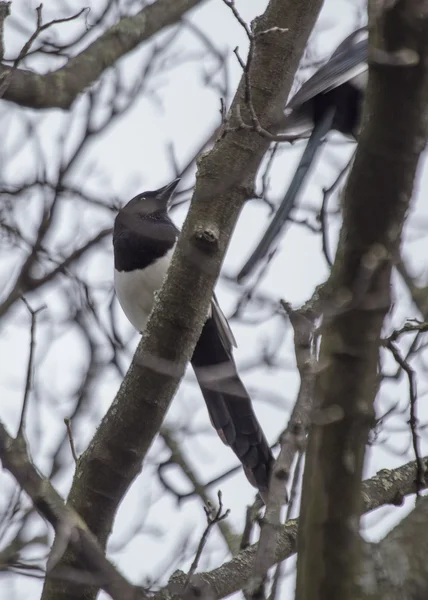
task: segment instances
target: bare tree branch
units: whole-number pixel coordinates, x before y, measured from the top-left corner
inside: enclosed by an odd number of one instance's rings
[[[23,300],[31,316],[30,337],[30,344],[26,380],[20,420],[17,436],[18,438],[23,436],[24,432],[26,415],[29,396],[32,384],[33,376],[33,369],[34,355],[36,336],[36,321],[38,313],[45,308],[44,306],[40,307],[34,311],[27,302],[24,297]]]
[[[248,192],[269,143],[253,131],[233,131],[218,139],[212,150],[201,159],[194,197],[167,276],[161,289],[144,335],[114,402],[99,427],[88,449],[81,456],[69,497],[71,503],[104,547],[117,507],[131,483],[141,469],[142,461],[156,434],[190,357],[201,330],[228,241]],[[250,80],[258,81],[259,86],[253,90],[253,103],[260,121],[267,126],[274,122],[289,92],[292,77],[322,3],[318,0],[271,0],[264,14],[258,18],[254,28],[256,32],[276,26],[290,28],[289,33],[273,32],[258,39],[258,50],[254,55]],[[69,587],[48,585],[44,589],[43,600],[54,600],[77,598]],[[244,100],[245,83],[243,78],[231,108],[231,115]],[[158,363],[169,365],[169,374],[158,373]],[[72,563],[75,557],[66,553],[62,564]]]
[[[193,489],[189,494],[183,495],[176,495],[179,502],[185,497],[192,495],[197,495],[202,501],[204,506],[209,506],[213,502],[208,494],[206,485],[202,484],[194,470],[191,467],[183,454],[177,441],[174,436],[173,432],[169,430],[166,426],[161,426],[160,435],[171,452],[168,464],[176,464],[181,469],[192,485]],[[236,536],[231,525],[225,519],[219,519],[216,523],[231,554],[236,552],[237,543]],[[158,470],[160,478],[162,477],[162,484],[166,484],[161,473],[161,469],[163,465],[159,465]]]
[[[13,70],[9,67],[0,64],[0,81],[10,72],[11,76],[3,95],[4,99],[33,108],[41,108],[56,107],[68,110],[76,98],[83,90],[96,81],[106,69],[113,66],[117,60],[163,29],[178,22],[185,13],[199,4],[203,0],[156,0],[131,17],[124,17],[77,56],[68,60],[64,67],[42,75],[21,69]]]
[[[369,5],[370,57],[372,57],[359,143],[343,201],[343,223],[338,250],[329,283],[332,294],[331,314],[325,314],[316,385],[316,416],[309,438],[303,487],[297,575],[297,600],[314,600],[328,597],[332,600],[347,600],[354,597],[355,580],[359,573],[360,544],[358,526],[361,509],[360,483],[367,439],[374,420],[373,403],[380,381],[378,371],[381,328],[390,306],[390,282],[391,268],[399,249],[402,226],[412,195],[416,169],[428,135],[427,105],[428,85],[428,21],[415,0],[401,0],[390,6],[372,1]],[[403,66],[378,61],[374,48],[391,54],[406,48],[419,59]]]
[[[8,469],[18,482],[22,489],[29,495],[38,511],[54,528],[57,534],[57,542],[56,551],[51,555],[49,567],[53,568],[53,563],[61,559],[62,553],[69,544],[82,559],[82,571],[86,571],[93,578],[93,582],[102,588],[115,600],[143,600],[147,597],[142,590],[130,584],[105,557],[102,549],[78,514],[69,506],[65,505],[64,501],[48,480],[42,477],[31,462],[22,436],[15,439],[9,435],[2,423],[0,423],[0,455],[4,469]]]
[[[183,591],[185,592],[191,582],[191,580],[197,569],[201,555],[208,539],[210,533],[214,525],[224,520],[229,516],[230,511],[228,508],[223,512],[222,494],[220,490],[218,493],[218,506],[217,511],[211,503],[208,506],[204,507],[207,519],[207,526],[203,533],[195,555],[195,557],[188,572]]]
[[[282,507],[287,500],[286,486],[289,480],[293,462],[297,454],[304,451],[306,444],[306,437],[309,429],[312,407],[315,372],[314,332],[316,319],[319,315],[320,306],[318,291],[300,310],[294,310],[285,302],[281,303],[288,315],[294,331],[294,339],[296,362],[301,381],[298,394],[286,428],[281,436],[280,445],[280,452],[273,469],[265,515],[262,522],[260,538],[253,571],[248,587],[249,597],[256,599],[262,596],[260,591],[268,570],[273,563],[276,552],[276,546],[280,525],[280,515]]]
[[[416,405],[417,403],[417,394],[415,373],[409,363],[401,354],[395,343],[390,339],[386,341],[386,346],[391,352],[395,360],[407,375],[409,387],[409,394],[410,416],[409,422],[412,438],[413,449],[418,466],[417,478],[418,486],[424,481],[424,473],[423,464],[420,455],[419,445],[420,445],[418,428],[419,422],[418,422]],[[416,494],[419,496],[419,487]]]
[[[30,275],[30,271],[37,258],[37,254],[33,249],[22,267],[14,286],[8,295],[0,305],[0,319],[4,316],[21,296],[26,293],[34,291],[53,280],[58,274],[63,273],[74,264],[80,260],[87,252],[87,251],[95,246],[103,239],[112,233],[111,227],[100,231],[81,246],[70,253],[66,258],[50,271],[38,278],[35,278]]]
[[[428,515],[428,497],[419,499],[414,510],[397,525],[383,540],[376,544],[364,544],[364,558],[362,562],[361,577],[359,578],[360,588],[359,598],[366,600],[413,600],[425,598],[428,587],[428,571],[426,559],[428,551],[428,530],[426,526]]]
[[[377,473],[373,478],[363,481],[361,497],[364,514],[387,504],[401,505],[405,497],[416,492],[415,480],[417,472],[417,465],[415,460],[396,469],[390,470],[385,469]],[[206,573],[199,573],[200,577],[214,590],[216,600],[225,597],[243,588],[246,582],[251,575],[257,550],[257,543],[242,551],[233,558],[216,569]],[[286,523],[281,528],[273,564],[284,560],[296,552],[297,533],[299,520],[295,519]],[[184,583],[186,576],[183,572],[176,572],[173,577],[175,584]],[[167,596],[163,591],[154,596],[153,600],[164,600]],[[423,457],[424,464],[428,467],[428,457]],[[428,480],[426,479],[424,488],[428,487]]]

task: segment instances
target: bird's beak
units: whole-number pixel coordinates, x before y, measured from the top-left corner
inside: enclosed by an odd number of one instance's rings
[[[168,207],[173,197],[176,188],[181,180],[181,178],[178,178],[173,181],[165,186],[161,188],[157,191],[156,198],[164,203]]]

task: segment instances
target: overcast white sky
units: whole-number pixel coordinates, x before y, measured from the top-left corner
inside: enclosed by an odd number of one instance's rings
[[[149,81],[157,96],[147,94],[88,149],[84,163],[77,166],[73,177],[98,196],[119,197],[123,203],[142,190],[156,188],[169,182],[174,176],[166,146],[172,143],[179,166],[183,165],[220,119],[218,93],[203,83],[202,70],[211,71],[215,63],[211,59],[204,64],[195,60]],[[167,575],[168,556],[186,533],[194,543],[205,528],[202,507],[192,500],[177,506],[172,498],[163,494],[149,466],[133,486],[119,511],[111,544],[112,548],[131,527],[134,517],[144,511],[148,498],[159,498],[146,517],[154,533],[137,536],[121,553],[111,554],[117,565],[135,582],[149,576]],[[74,332],[60,327],[65,311],[59,290],[48,288],[32,299],[34,305],[45,302],[47,307],[38,342],[38,379],[45,395],[30,407],[29,441],[38,466],[43,470],[71,408],[63,399],[72,387],[75,375],[87,358]],[[274,441],[285,425],[298,387],[290,329],[278,318],[258,326],[232,323],[238,343],[237,362],[244,367],[264,345],[272,345],[280,332],[285,332],[280,354],[286,369],[269,372],[265,368],[242,373],[245,381],[254,394],[256,410],[270,441]],[[310,297],[315,286],[324,280],[328,273],[321,249],[321,239],[297,225],[290,227],[259,289],[276,301],[283,298],[297,306]],[[22,306],[2,324],[0,343],[2,418],[13,432],[18,422],[28,351],[28,316]],[[222,52],[227,51],[231,91],[235,89],[242,72],[232,51],[236,45],[244,57],[248,43],[244,32],[222,0],[210,0],[186,17],[198,25]],[[313,44],[318,54],[326,57],[357,23],[359,3],[342,0],[326,1]],[[255,200],[244,208],[227,254],[223,274],[235,275],[268,222],[268,208]],[[0,104],[0,121],[8,120],[8,144],[22,135],[22,115],[39,122],[42,144],[53,166],[58,159],[55,135],[70,116],[58,110],[44,111],[41,123],[39,113]],[[426,276],[426,240],[421,227],[428,217],[424,191],[427,187],[426,172],[421,170],[417,201],[406,228],[406,252],[415,274]],[[326,147],[300,201],[307,206],[319,206],[323,187],[332,183],[339,166],[346,164],[354,145],[342,143]],[[212,434],[183,444],[205,480],[236,464],[233,454]],[[109,369],[93,389],[94,396],[87,422],[79,424],[76,440],[78,452],[83,450],[117,391],[120,380],[114,371]],[[367,477],[381,468],[396,467],[412,459],[407,433],[395,433],[393,438],[371,450],[366,470]],[[184,383],[167,417],[167,423],[185,425],[190,415],[205,428],[209,422],[197,388]],[[230,523],[240,529],[245,516],[244,508],[255,495],[242,473],[221,484],[225,505],[231,508]],[[76,214],[72,206],[64,207],[57,235],[73,237],[112,223],[111,212]],[[301,154],[302,144],[282,149],[271,173],[271,199],[279,200]],[[106,250],[80,267],[88,279],[109,288],[113,282],[110,241],[103,246]],[[410,501],[404,509],[385,508],[364,519],[368,539],[378,539],[411,507]],[[28,578],[1,577],[0,598],[39,598],[41,582]],[[35,147],[28,146],[8,164],[8,177],[19,181],[22,171],[33,169]],[[379,411],[397,401],[405,408],[409,399],[405,382],[385,388],[378,402]],[[220,537],[215,533],[209,541],[207,554],[213,562],[208,564],[203,557],[200,564],[203,569],[219,565],[227,555]],[[416,316],[416,310],[408,302],[402,285],[397,279],[396,298],[399,309],[394,324]],[[227,315],[233,310],[237,297],[237,287],[221,280],[216,291]],[[183,31],[175,42],[175,50],[182,54],[201,51],[200,41],[189,31]],[[235,0],[241,15],[247,22],[264,11],[266,1]],[[150,45],[121,60],[122,69],[130,81]],[[125,368],[139,339],[121,314],[121,332],[130,342],[122,361]],[[6,27],[6,50],[11,56],[26,39]],[[14,0],[11,11],[22,18],[39,3]],[[418,381],[421,419],[427,382],[421,371]],[[14,272],[9,255],[0,260],[0,276]],[[66,495],[71,480],[64,477],[55,481],[57,488]],[[54,18],[57,2],[45,1],[46,18]],[[100,314],[106,316],[108,296],[100,292]],[[9,476],[0,473],[0,490],[11,485]],[[175,211],[176,223],[181,224],[186,208]],[[284,600],[292,597],[292,583],[283,590]],[[167,454],[157,441],[150,452]],[[37,214],[37,204],[29,203],[27,215]],[[72,10],[85,6],[85,2],[74,0]],[[183,188],[192,184],[191,176],[183,181]],[[402,415],[395,423],[401,427],[406,420]],[[79,133],[78,108],[74,132]],[[338,231],[333,225],[331,237],[333,242]],[[422,452],[427,453],[428,447],[422,438]],[[89,164],[101,175],[89,172]],[[38,430],[44,434],[36,443]]]

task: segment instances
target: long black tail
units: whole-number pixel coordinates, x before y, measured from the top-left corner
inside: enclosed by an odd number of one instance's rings
[[[332,126],[334,115],[334,107],[331,107],[314,127],[296,171],[289,187],[276,213],[255,250],[237,275],[237,280],[240,281],[249,275],[259,261],[263,259],[267,254],[272,244],[283,228],[295,203],[296,198],[313,162],[321,142]]]
[[[263,500],[268,489],[271,470],[274,460],[272,453],[253,409],[250,397],[238,375],[231,351],[225,347],[214,319],[210,317],[205,324],[193,355],[191,362],[207,406],[211,421],[218,434],[224,443],[230,446],[243,465],[247,477],[251,484],[259,489]]]

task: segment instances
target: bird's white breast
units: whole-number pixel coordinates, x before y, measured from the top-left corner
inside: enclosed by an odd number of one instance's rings
[[[127,272],[114,270],[114,285],[119,302],[126,316],[131,323],[139,332],[143,332],[150,313],[153,307],[154,295],[160,288],[170,263],[174,249],[174,247],[163,257],[144,269]]]

